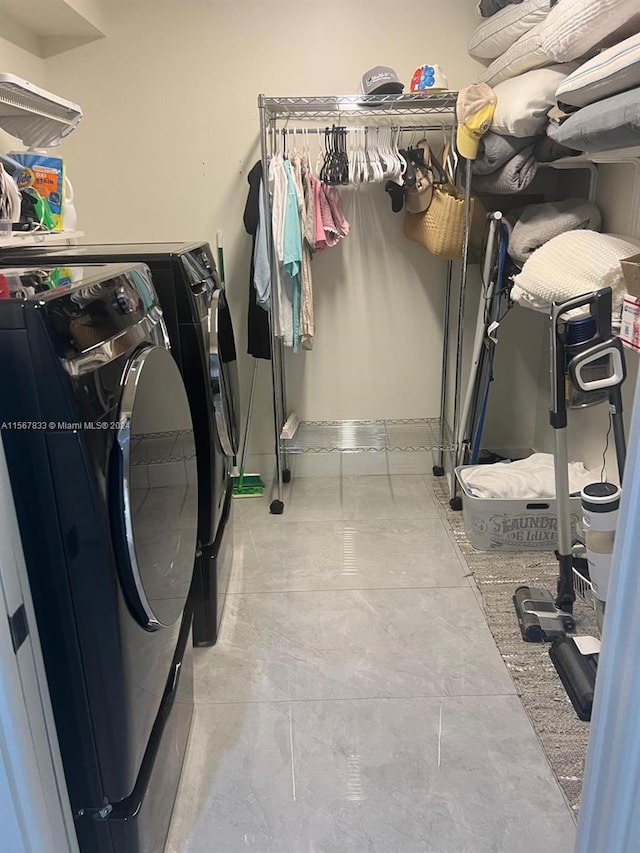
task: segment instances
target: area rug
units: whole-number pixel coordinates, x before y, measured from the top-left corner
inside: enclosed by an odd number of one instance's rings
[[[488,624],[500,652],[511,673],[516,689],[569,804],[576,815],[579,807],[589,729],[589,724],[578,719],[548,655],[548,645],[527,643],[522,640],[511,596],[520,584],[556,590],[557,564],[553,553],[546,551],[506,552],[502,551],[480,552],[471,547],[464,531],[462,512],[454,512],[448,507],[449,493],[446,478],[433,478],[434,493],[441,503],[448,523],[480,591]],[[591,607],[578,599],[574,607],[577,633],[598,636],[595,614]]]

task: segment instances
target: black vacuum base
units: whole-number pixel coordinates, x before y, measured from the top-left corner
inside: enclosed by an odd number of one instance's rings
[[[549,655],[564,686],[568,696],[580,720],[587,722],[591,720],[597,670],[597,654],[583,655],[578,648],[573,638],[564,637],[554,641],[549,651]]]

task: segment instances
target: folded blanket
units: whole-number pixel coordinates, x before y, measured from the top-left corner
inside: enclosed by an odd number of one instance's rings
[[[568,199],[563,201],[529,205],[512,211],[505,217],[510,233],[508,251],[510,256],[519,263],[524,263],[532,253],[553,238],[564,232],[580,229],[599,230],[601,225],[601,215],[597,206],[583,199]]]
[[[590,231],[577,230],[560,234],[547,242],[531,255],[519,274],[515,276],[511,296],[514,301],[537,310],[550,310],[552,302],[560,302],[607,287],[612,287],[613,314],[619,316],[624,294],[624,282],[619,261],[637,252],[639,243],[631,238],[622,237]],[[583,314],[582,309],[572,313]]]
[[[530,145],[517,153],[500,168],[489,174],[473,176],[472,185],[474,191],[495,194],[514,194],[526,189],[533,180],[536,174],[538,165],[533,152],[534,146]]]
[[[517,154],[525,148],[531,145],[536,141],[536,137],[518,137],[506,135],[502,135],[489,131],[480,140],[476,159],[472,162],[472,174],[477,175],[485,175],[493,173],[503,166]]]
[[[471,466],[460,471],[460,478],[468,491],[475,497],[499,499],[555,499],[555,489],[554,459],[551,454],[537,453],[525,459],[512,462],[502,462],[486,465]],[[580,461],[568,464],[570,494],[579,494],[585,486],[600,480],[599,471],[589,472]]]

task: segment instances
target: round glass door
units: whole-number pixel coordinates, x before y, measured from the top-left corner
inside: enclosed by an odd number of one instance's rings
[[[189,405],[180,372],[168,351],[160,347],[148,347],[133,356],[124,377],[119,421],[118,446],[120,475],[116,484],[119,491],[118,511],[126,543],[121,550],[121,579],[129,605],[143,626],[150,631],[172,625],[182,616],[191,583],[195,558],[197,527],[197,485],[193,431]]]
[[[226,455],[231,457],[237,454],[239,446],[240,424],[239,399],[239,385],[237,359],[231,316],[224,291],[217,289],[212,293],[209,317],[209,367],[214,409],[218,434],[222,448]]]

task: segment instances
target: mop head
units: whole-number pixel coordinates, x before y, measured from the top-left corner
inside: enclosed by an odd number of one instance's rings
[[[234,482],[233,492],[232,494],[233,498],[249,498],[262,497],[264,492],[264,483],[260,475],[256,473],[245,474],[242,470],[239,476],[233,478]]]

